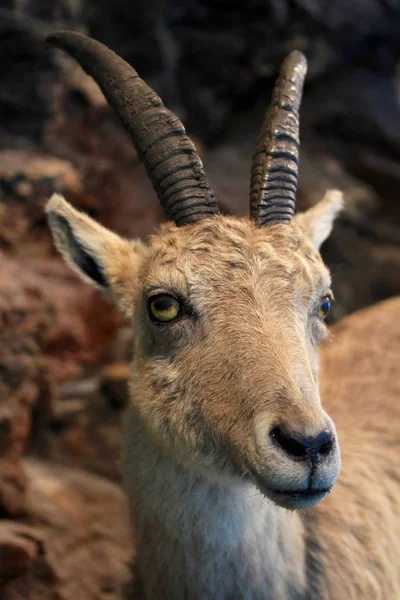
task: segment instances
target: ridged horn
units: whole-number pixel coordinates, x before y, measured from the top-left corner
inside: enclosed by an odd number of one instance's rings
[[[307,70],[307,61],[304,55],[298,51],[293,51],[287,56],[282,65],[279,77],[274,88],[271,102],[266,114],[257,143],[251,170],[250,215],[260,227],[272,222],[288,222],[294,217],[298,175],[299,149],[299,110],[304,82]]]
[[[179,226],[185,225],[219,213],[218,206],[214,195],[207,181],[201,160],[178,117],[165,108],[159,96],[143,81],[129,64],[101,43],[77,32],[69,31],[59,31],[48,36],[46,41],[49,46],[60,48],[70,54],[99,85],[107,100],[119,117],[124,127],[130,135],[140,158],[144,164],[160,201],[168,217]]]

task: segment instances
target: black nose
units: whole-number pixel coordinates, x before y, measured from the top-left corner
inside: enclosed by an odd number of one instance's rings
[[[333,433],[326,429],[314,437],[306,437],[287,431],[280,427],[275,427],[270,431],[270,436],[276,445],[278,445],[288,456],[294,460],[303,460],[307,459],[315,463],[320,459],[330,454],[333,449],[334,443]]]

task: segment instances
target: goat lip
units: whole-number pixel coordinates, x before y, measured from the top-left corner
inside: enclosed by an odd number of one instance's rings
[[[259,475],[255,469],[248,467],[253,482],[262,494],[276,504],[289,510],[304,509],[310,508],[317,504],[327,496],[331,490],[331,486],[322,488],[303,488],[283,490],[269,487],[268,483],[265,478]]]
[[[309,489],[287,490],[280,490],[270,489],[269,492],[278,496],[284,496],[296,498],[296,497],[308,499],[306,498],[315,498],[329,494],[332,488],[322,488],[320,489]]]
[[[282,490],[266,489],[262,492],[275,503],[290,510],[311,508],[317,504],[327,496],[330,492],[332,488],[321,488],[319,489],[309,489],[287,490]]]

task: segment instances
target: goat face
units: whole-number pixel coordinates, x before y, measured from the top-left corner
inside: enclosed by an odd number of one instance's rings
[[[135,347],[131,381],[131,402],[152,439],[177,461],[219,480],[243,479],[252,481],[269,499],[289,509],[311,507],[328,493],[340,471],[340,455],[334,425],[321,406],[318,388],[317,346],[326,333],[321,310],[326,309],[330,291],[330,277],[317,249],[329,233],[341,201],[339,192],[328,192],[326,198],[311,210],[296,217],[288,224],[274,224],[260,229],[251,220],[217,216],[181,228],[172,223],[165,224],[147,245],[123,240],[75,210],[59,196],[53,197],[48,206],[49,221],[58,247],[74,269],[113,296],[122,311],[134,323]]]
[[[321,302],[329,302],[329,277],[317,251],[331,229],[333,218],[341,204],[341,194],[334,192],[309,212],[294,219],[299,155],[299,109],[307,65],[306,57],[294,50],[283,63],[257,143],[251,171],[250,202],[251,221],[222,217],[201,161],[181,122],[127,63],[102,44],[73,31],[52,34],[47,42],[68,52],[94,77],[129,133],[169,219],[175,223],[164,226],[146,248],[140,243],[127,243],[80,214],[58,197],[49,202],[48,213],[57,245],[69,263],[85,277],[113,294],[123,312],[134,322],[136,344],[131,383],[131,399],[140,419],[156,443],[179,460],[219,478],[240,477],[252,480],[270,499],[287,508],[305,507],[316,503],[329,491],[339,472],[339,452],[333,424],[321,408],[317,380],[317,346],[325,331],[320,315]]]

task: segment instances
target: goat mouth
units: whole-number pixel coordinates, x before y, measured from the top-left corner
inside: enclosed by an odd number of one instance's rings
[[[274,502],[282,507],[290,510],[311,508],[317,504],[322,500],[330,493],[331,489],[329,486],[328,488],[310,489],[285,490],[265,489],[260,490]]]
[[[324,499],[331,491],[332,487],[330,486],[322,488],[303,488],[284,490],[271,488],[267,484],[264,479],[258,475],[256,471],[250,469],[253,476],[253,481],[256,485],[262,494],[276,504],[284,508],[291,510],[312,508],[314,506]]]

